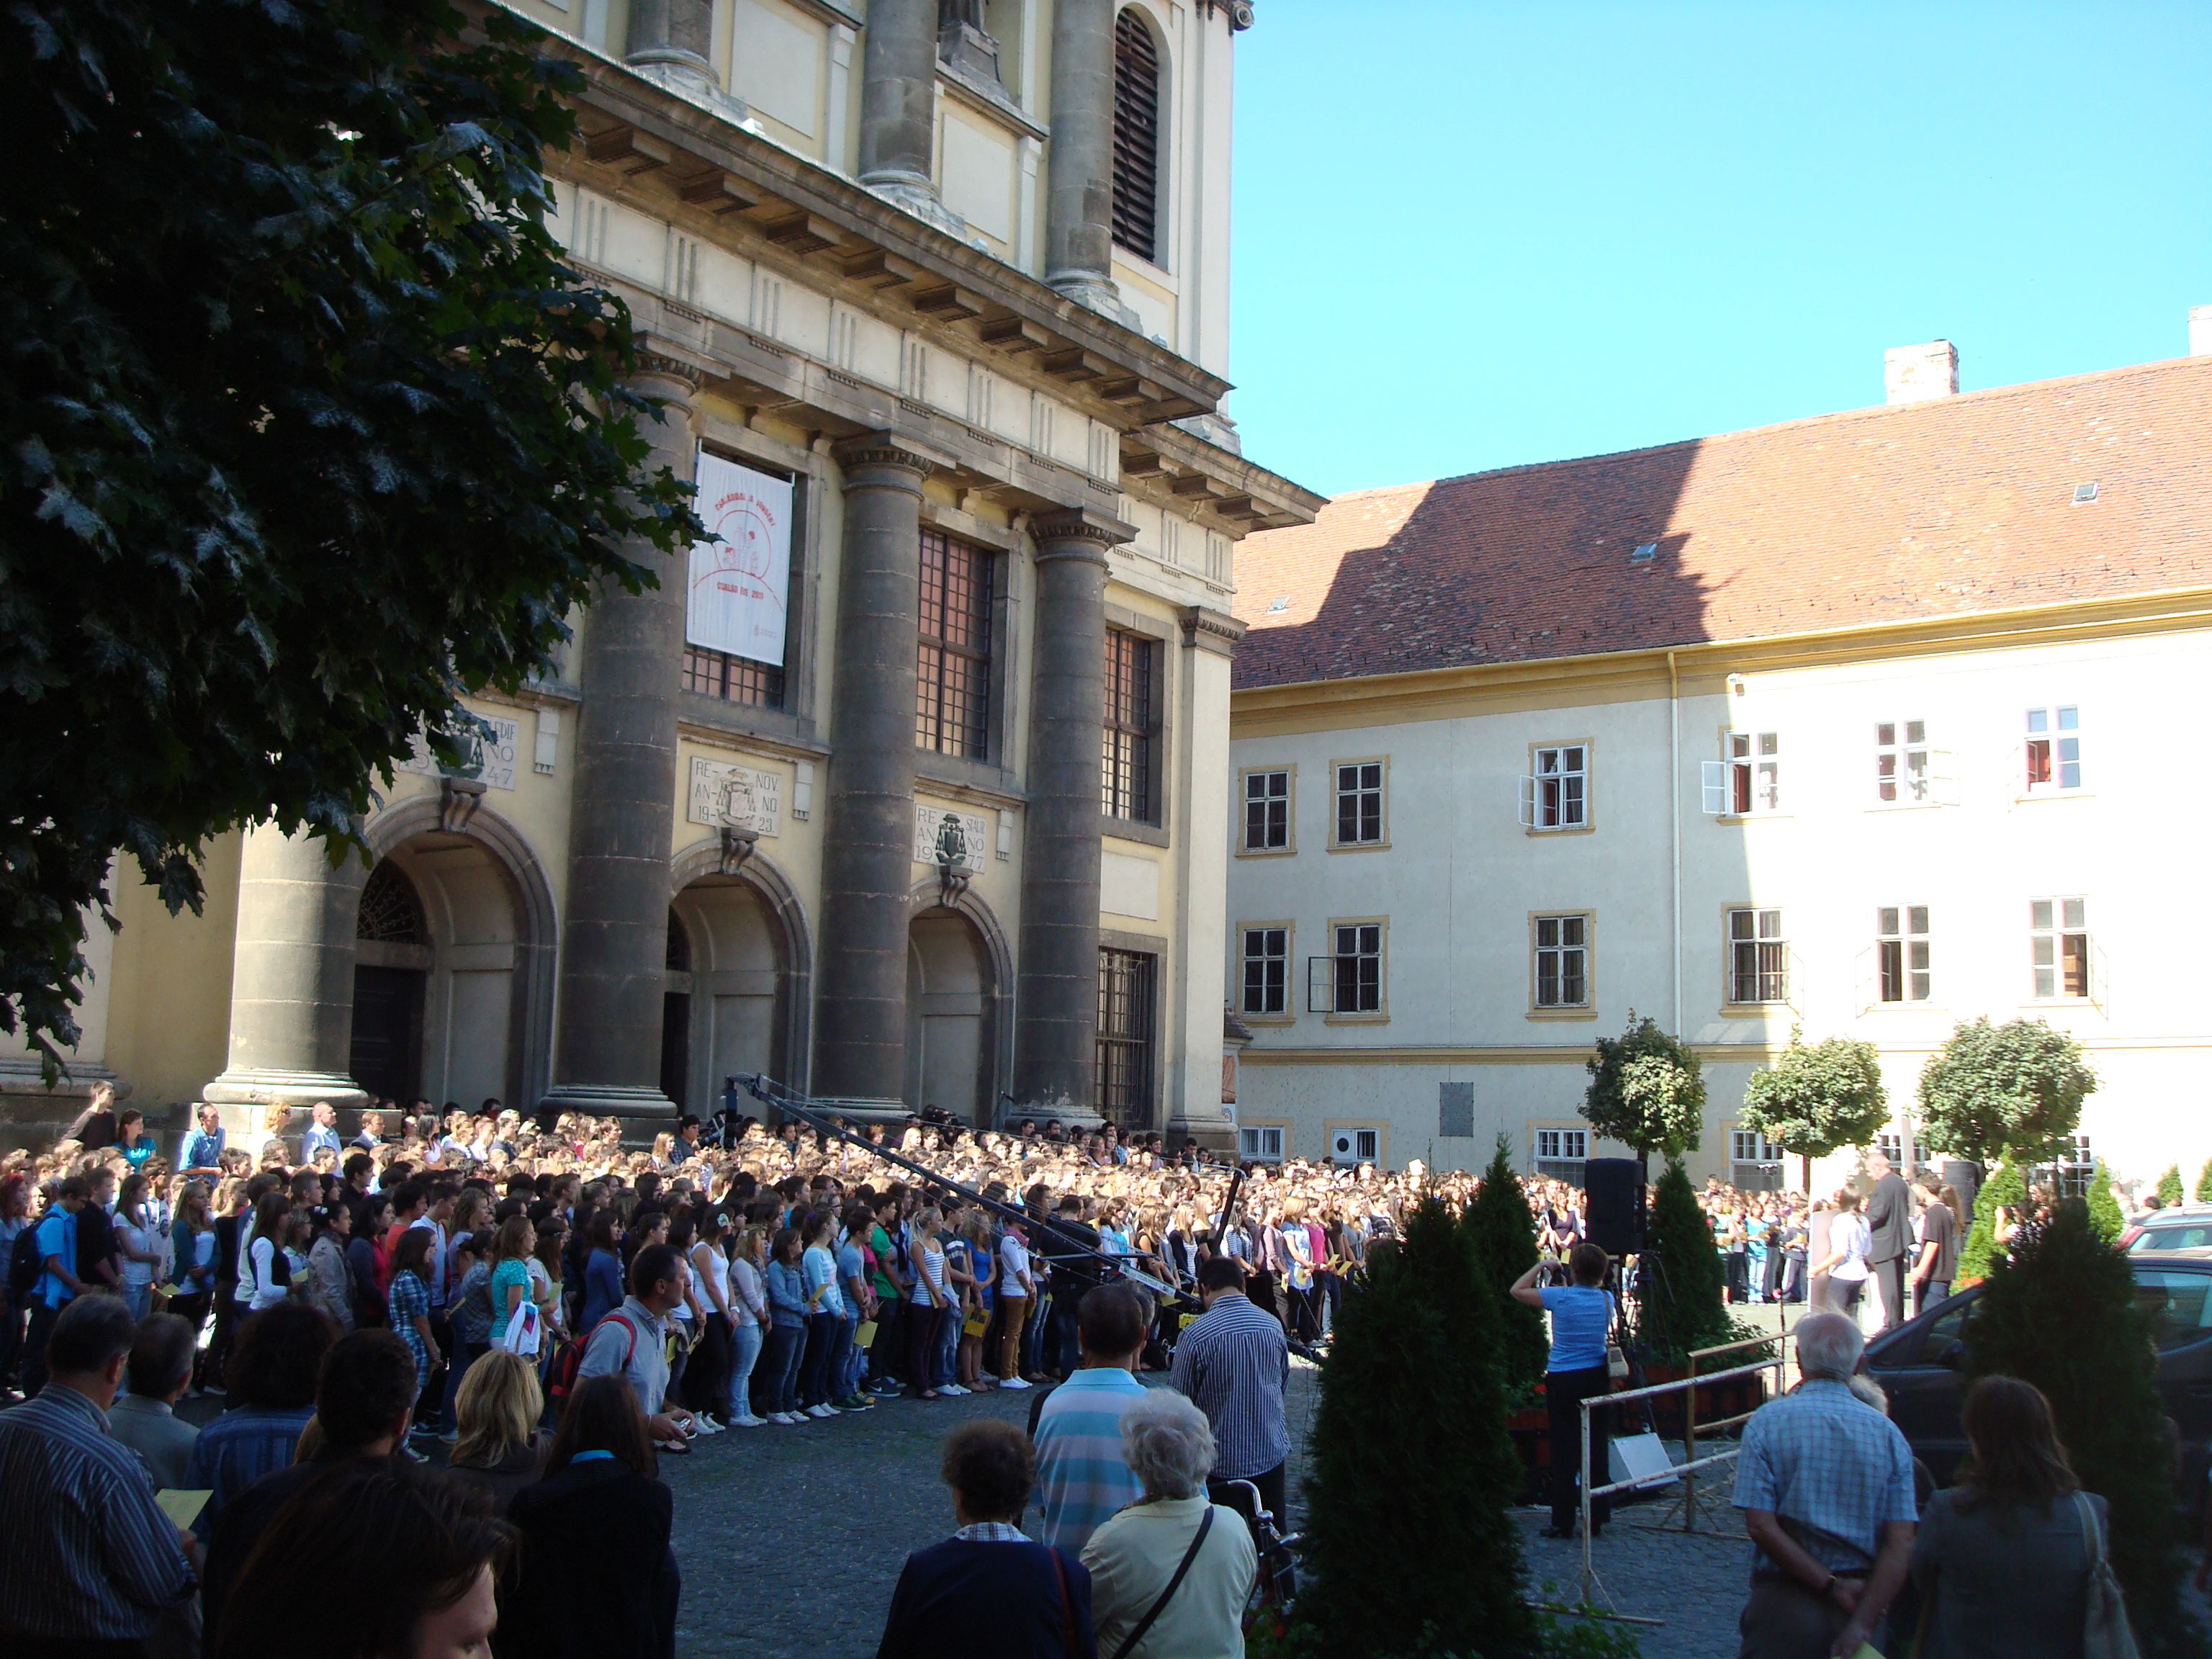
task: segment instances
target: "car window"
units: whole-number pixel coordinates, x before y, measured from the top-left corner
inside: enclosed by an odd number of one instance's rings
[[[1969,1297],[1960,1300],[1930,1321],[1923,1329],[1918,1351],[1912,1362],[1932,1365],[1950,1345],[1962,1340],[1967,1318],[1976,1299]]]
[[[2212,1338],[2212,1274],[2150,1271],[2137,1273],[2137,1303],[2153,1320],[2156,1348],[2161,1352]]]
[[[2147,1227],[2132,1246],[2133,1251],[2145,1253],[2212,1248],[2212,1223],[2183,1226]]]

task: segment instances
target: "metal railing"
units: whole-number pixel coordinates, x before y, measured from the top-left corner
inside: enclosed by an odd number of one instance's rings
[[[1612,1394],[1587,1397],[1579,1401],[1580,1466],[1579,1486],[1582,1547],[1580,1601],[1590,1605],[1597,1582],[1592,1559],[1592,1510],[1596,1499],[1653,1485],[1664,1477],[1649,1474],[1595,1486],[1590,1464],[1590,1411],[1679,1392],[1686,1393],[1685,1460],[1668,1471],[1686,1481],[1686,1492],[1694,1494],[1695,1470],[1729,1461],[1740,1455],[1736,1445],[1701,1457],[1696,1454],[1696,1389],[1731,1379],[1774,1371],[1779,1384],[1790,1331],[1787,1328],[1770,1336],[1695,1351],[1689,1355],[1691,1374],[1682,1378]],[[1696,1369],[1699,1359],[1770,1343],[1778,1346],[1774,1357],[1698,1376]],[[1744,1413],[1705,1425],[1709,1433],[1745,1422],[1752,1413]],[[1660,1622],[1615,1613],[1631,1622],[1650,1624]],[[1694,1510],[1686,1502],[1686,1515],[1693,1516]],[[1686,1518],[1685,1530],[1695,1530]]]

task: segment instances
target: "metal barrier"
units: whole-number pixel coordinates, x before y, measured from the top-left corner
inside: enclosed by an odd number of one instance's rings
[[[1582,1538],[1581,1601],[1589,1605],[1597,1582],[1592,1561],[1591,1509],[1595,1499],[1653,1484],[1654,1477],[1647,1475],[1594,1486],[1590,1462],[1590,1413],[1594,1409],[1686,1390],[1686,1460],[1670,1471],[1693,1484],[1696,1469],[1730,1461],[1739,1455],[1739,1446],[1700,1457],[1696,1455],[1696,1389],[1735,1377],[1775,1371],[1778,1381],[1785,1360],[1780,1350],[1790,1333],[1787,1328],[1772,1336],[1692,1352],[1690,1376],[1580,1401],[1580,1476],[1578,1480]],[[1699,1376],[1695,1369],[1698,1358],[1770,1342],[1778,1344],[1774,1358]],[[1743,1413],[1705,1425],[1710,1432],[1747,1420],[1752,1413]],[[1636,1623],[1657,1625],[1657,1620],[1636,1619],[1616,1612],[1615,1616]]]
[[[1698,1376],[1699,1361],[1717,1356],[1775,1345],[1772,1360],[1755,1362],[1762,1370],[1771,1364],[1777,1372],[1775,1394],[1780,1395],[1791,1328],[1784,1325],[1773,1334],[1694,1351],[1687,1355],[1690,1388],[1685,1401],[1685,1465],[1683,1509],[1683,1531],[1696,1531],[1696,1510],[1698,1423],[1697,1414],[1697,1383],[1713,1380],[1711,1376]],[[1746,1423],[1755,1411],[1738,1413],[1705,1425],[1710,1432],[1722,1431]]]

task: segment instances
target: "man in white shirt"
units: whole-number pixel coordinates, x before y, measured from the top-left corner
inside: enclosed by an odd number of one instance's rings
[[[1030,1310],[1034,1305],[1036,1290],[1023,1223],[1009,1222],[1000,1246],[998,1298],[1000,1310],[1000,1356],[998,1369],[1002,1388],[1028,1389],[1033,1384],[1019,1372],[1020,1339]]]

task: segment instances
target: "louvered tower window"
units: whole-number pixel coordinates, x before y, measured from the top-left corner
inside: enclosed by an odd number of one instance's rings
[[[1115,130],[1113,198],[1113,238],[1116,244],[1148,260],[1158,264],[1157,202],[1159,155],[1159,68],[1158,46],[1151,33],[1133,9],[1120,12],[1115,26]]]

